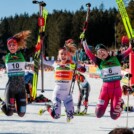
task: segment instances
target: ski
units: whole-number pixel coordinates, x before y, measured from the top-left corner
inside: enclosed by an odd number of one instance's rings
[[[116,2],[118,6],[119,11],[124,25],[128,38],[131,40],[132,47],[134,47],[132,41],[133,43],[134,37],[134,30],[132,28],[130,21],[130,19],[126,10],[125,5],[123,1],[124,0],[116,0]],[[131,75],[132,73],[132,76],[130,80],[130,84],[131,86],[134,85],[134,75],[133,77],[134,71],[133,67],[134,65],[134,51],[130,53],[129,60],[129,66],[130,70],[129,68]]]
[[[52,107],[53,105],[53,103],[51,102],[45,102],[44,105],[44,107],[39,109],[38,114],[38,115],[42,115],[46,112],[48,107]]]
[[[40,59],[41,53],[42,49],[41,51],[43,44],[44,34],[46,25],[46,21],[48,13],[48,12],[44,7],[46,4],[42,1],[43,2],[33,1],[34,4],[39,4],[40,8],[40,15],[38,19],[39,33],[36,46],[35,47],[34,63],[34,72],[33,76],[32,89],[32,95],[33,99],[35,99],[37,94],[37,90],[38,76],[39,69],[40,63]]]
[[[130,19],[127,13],[124,2],[122,1],[124,0],[116,0],[116,2],[118,6],[119,11],[124,25],[127,35],[130,40],[134,39],[134,34],[130,21]],[[128,79],[128,86],[129,88],[131,84],[132,85],[134,81],[133,82],[134,78],[132,74],[134,73],[133,67],[131,66],[133,66],[133,62],[134,54],[132,51],[130,54],[129,63],[130,73],[127,74],[128,76],[127,75]],[[126,123],[126,127],[128,127],[128,118],[129,104],[129,93],[127,96],[127,107],[124,109],[127,111],[127,115],[126,120],[127,118]]]
[[[38,115],[40,115],[40,116],[44,114],[46,111],[46,110],[42,108],[38,111]]]
[[[131,25],[129,16],[128,15],[126,10],[125,5],[123,1],[124,0],[116,0],[116,2],[118,6],[119,11],[124,25],[125,29],[127,33],[128,38],[130,39],[134,38],[134,32]]]
[[[90,116],[93,117],[91,116],[95,117],[96,116],[95,113],[85,113],[85,114],[81,112],[79,113],[74,113],[74,116]],[[66,114],[61,114],[61,116],[66,116]]]

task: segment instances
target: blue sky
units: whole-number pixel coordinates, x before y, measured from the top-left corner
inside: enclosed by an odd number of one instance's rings
[[[47,3],[46,8],[51,14],[54,9],[59,10],[63,9],[61,10],[67,9],[65,10],[75,11],[80,9],[81,5],[82,5],[86,8],[85,4],[90,2],[91,4],[91,10],[94,7],[99,7],[100,4],[103,3],[105,7],[105,9],[109,9],[111,7],[117,7],[115,0],[40,0],[38,1],[43,1]],[[13,17],[16,14],[23,14],[25,12],[29,14],[30,15],[34,14],[32,13],[37,13],[39,9],[38,5],[32,4],[32,0],[0,0],[0,18],[3,17],[8,17],[12,15]]]

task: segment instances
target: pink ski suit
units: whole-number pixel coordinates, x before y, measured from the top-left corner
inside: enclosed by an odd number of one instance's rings
[[[86,53],[89,58],[98,66],[101,71],[101,75],[102,75],[103,82],[100,93],[97,106],[95,112],[97,117],[100,118],[104,115],[106,109],[109,103],[109,101],[111,101],[110,106],[110,112],[111,118],[115,120],[119,117],[120,117],[122,110],[121,106],[122,98],[121,100],[122,94],[122,90],[120,85],[121,75],[121,64],[120,64],[123,58],[124,58],[127,56],[128,56],[132,49],[130,47],[125,51],[121,54],[116,56],[109,56],[104,60],[102,60],[95,56],[90,50],[87,45],[86,41],[83,41],[83,46]],[[104,63],[108,63],[106,64],[104,66]],[[112,70],[112,73],[109,71]],[[105,67],[105,68],[102,67],[106,66]],[[117,65],[118,63],[118,67]],[[115,65],[117,66],[114,66]]]

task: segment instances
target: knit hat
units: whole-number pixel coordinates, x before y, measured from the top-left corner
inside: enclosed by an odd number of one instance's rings
[[[122,36],[121,41],[122,45],[128,45],[129,44],[129,40],[127,36]]]
[[[102,44],[97,44],[95,48],[96,51],[100,50],[98,49],[103,49],[107,50],[106,46],[105,46]]]

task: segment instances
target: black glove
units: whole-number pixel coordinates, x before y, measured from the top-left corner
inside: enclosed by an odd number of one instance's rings
[[[86,68],[84,66],[80,66],[82,67],[77,68],[78,71],[83,73],[86,72]]]
[[[130,42],[133,50],[134,52],[134,39],[131,39]]]

